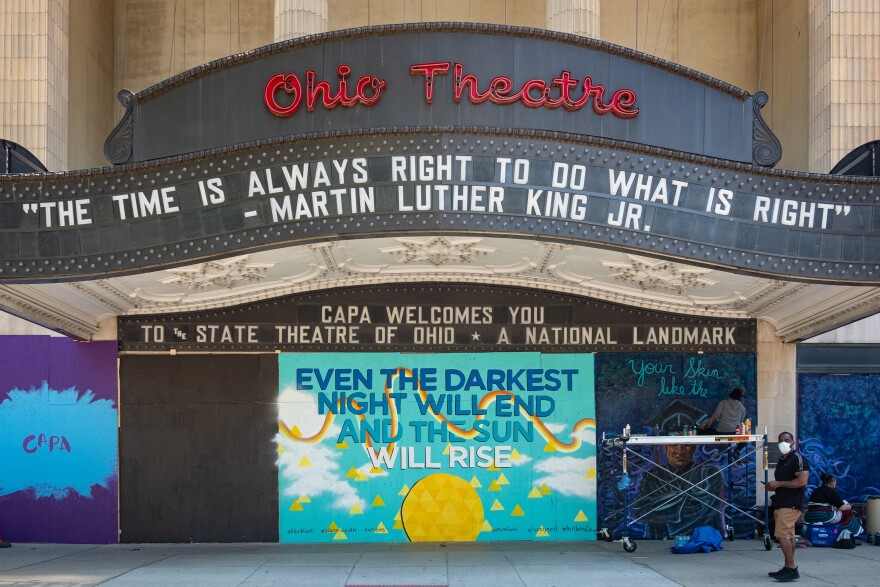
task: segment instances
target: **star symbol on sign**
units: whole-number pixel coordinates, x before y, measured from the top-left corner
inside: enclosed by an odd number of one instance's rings
[[[480,333],[475,331],[471,334],[472,340],[479,341],[480,339]]]

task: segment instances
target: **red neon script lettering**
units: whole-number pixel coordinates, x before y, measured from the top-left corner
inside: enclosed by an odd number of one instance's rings
[[[610,113],[619,118],[630,119],[638,115],[639,109],[635,108],[636,96],[635,91],[625,88],[615,91],[606,103],[605,98],[605,88],[600,84],[594,84],[590,77],[585,77],[582,82],[571,76],[571,72],[564,70],[549,83],[539,79],[526,80],[516,92],[511,78],[504,76],[497,76],[491,79],[484,90],[480,91],[478,78],[472,74],[465,74],[463,63],[432,62],[411,65],[411,74],[424,76],[425,82],[425,101],[432,104],[435,84],[434,76],[448,73],[451,65],[453,72],[453,100],[459,104],[464,97],[473,104],[480,104],[488,101],[501,105],[519,102],[528,107],[553,109],[561,107],[569,111],[576,111],[583,108],[592,100],[593,111],[599,115]],[[581,90],[579,98],[572,95],[579,86]]]
[[[331,109],[338,105],[349,107],[359,104],[370,106],[378,102],[387,84],[383,79],[372,76],[362,76],[355,85],[353,93],[349,93],[351,89],[348,80],[351,70],[349,66],[342,64],[337,69],[338,78],[335,90],[327,80],[317,81],[315,70],[305,70],[306,87],[304,93],[300,79],[295,73],[277,74],[270,77],[264,88],[264,103],[273,114],[280,117],[292,116],[299,109],[305,93],[306,109],[311,112],[316,107],[319,97],[324,108]],[[281,103],[278,99],[279,89],[289,97]]]

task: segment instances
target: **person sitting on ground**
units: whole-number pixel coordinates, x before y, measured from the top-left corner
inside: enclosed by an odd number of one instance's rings
[[[718,434],[736,434],[736,428],[746,419],[746,408],[742,401],[745,391],[743,387],[736,387],[730,393],[728,399],[720,401],[711,417],[710,417],[701,424],[701,428],[706,429],[710,423],[718,421],[714,429]]]
[[[807,510],[805,514],[805,522],[809,524],[816,524],[839,525],[841,530],[838,540],[845,540],[860,534],[864,531],[860,521],[853,511],[851,504],[844,500],[836,490],[837,480],[832,474],[824,473],[819,477],[822,484],[811,493],[807,506]]]

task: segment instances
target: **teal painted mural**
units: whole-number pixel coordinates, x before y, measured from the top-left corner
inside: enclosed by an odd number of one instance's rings
[[[281,542],[382,542],[594,539],[596,530],[596,463],[594,368],[593,355],[524,353],[454,354],[282,354],[279,358],[279,533]]]

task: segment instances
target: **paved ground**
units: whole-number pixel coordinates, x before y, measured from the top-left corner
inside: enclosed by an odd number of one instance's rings
[[[768,552],[760,541],[740,540],[723,544],[724,551],[705,554],[675,555],[669,553],[670,542],[639,541],[635,553],[625,553],[619,543],[581,542],[533,543],[520,542],[457,544],[309,545],[265,544],[114,545],[110,546],[23,544],[0,550],[0,585],[78,585],[135,586],[209,585],[213,587],[247,585],[310,586],[329,587],[427,585],[494,587],[552,587],[614,585],[625,587],[685,586],[742,587],[777,583],[766,575],[781,566],[782,555],[778,548]],[[798,549],[796,556],[801,575],[796,585],[880,586],[880,547],[864,544],[850,551],[827,548]]]

